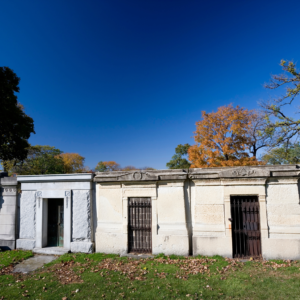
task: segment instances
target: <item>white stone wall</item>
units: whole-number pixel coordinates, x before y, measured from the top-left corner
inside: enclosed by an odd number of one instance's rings
[[[91,229],[91,225],[92,227],[91,220],[92,215],[91,212],[91,199],[89,190],[73,190],[72,201],[72,242],[76,242],[80,241],[87,242],[91,242],[91,236],[92,234]]]
[[[267,195],[266,199],[267,205],[267,210],[269,233],[264,252],[264,256],[269,259],[276,258],[283,258],[300,259],[300,208],[298,178],[277,178],[275,179],[269,179],[266,186],[267,188]]]
[[[122,210],[122,188],[121,183],[110,184],[102,183],[96,185],[97,219],[97,224],[95,240],[96,248],[96,252],[109,253],[113,253],[120,254],[126,252],[126,241],[124,241],[123,227]]]
[[[22,217],[21,216],[20,225],[20,238],[23,239],[35,239],[36,231],[36,198],[35,196],[36,192],[34,191],[23,191],[21,195],[20,206],[20,213]]]
[[[170,254],[188,255],[189,251],[189,239],[186,219],[185,202],[184,182],[165,182],[159,185],[155,182],[115,183],[100,183],[96,185],[97,209],[96,252],[124,254],[128,252],[128,198],[133,197],[150,197],[152,204],[152,253],[157,254],[161,253]]]

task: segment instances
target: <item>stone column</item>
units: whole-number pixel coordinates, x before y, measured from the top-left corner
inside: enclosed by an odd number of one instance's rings
[[[15,249],[16,229],[16,218],[17,196],[17,177],[7,177],[7,172],[0,172],[0,191],[1,189],[0,198],[0,247],[4,249]]]

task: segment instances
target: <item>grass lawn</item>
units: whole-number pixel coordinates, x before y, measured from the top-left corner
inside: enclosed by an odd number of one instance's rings
[[[28,274],[6,274],[0,275],[0,299],[59,299],[63,300],[70,299],[300,299],[300,261],[251,261],[243,263],[238,261],[217,256],[213,257],[192,257],[188,258],[172,256],[168,257],[160,255],[152,259],[135,260],[117,256],[97,253],[93,254],[65,254],[38,271]],[[0,253],[0,264],[6,266],[31,255],[29,251],[12,251]]]

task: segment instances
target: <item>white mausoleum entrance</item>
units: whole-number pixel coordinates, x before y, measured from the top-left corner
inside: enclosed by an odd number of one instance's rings
[[[52,247],[57,247],[57,252],[93,252],[94,245],[93,236],[92,200],[93,186],[92,179],[94,174],[63,174],[61,175],[38,175],[18,176],[18,181],[21,182],[21,188],[22,192],[20,204],[20,237],[17,241],[17,248],[21,248],[46,253],[48,248],[50,254],[56,252]]]

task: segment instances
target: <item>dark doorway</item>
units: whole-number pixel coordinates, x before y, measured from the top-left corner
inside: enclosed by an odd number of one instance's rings
[[[152,253],[152,233],[151,228],[152,224],[151,220],[152,220],[151,216],[152,212],[151,205],[151,198],[129,198],[128,203],[128,214],[129,218],[128,223],[128,248],[129,252],[134,253]]]
[[[259,204],[257,196],[231,196],[231,210],[232,232],[233,258],[261,257],[261,244],[260,221]]]
[[[49,199],[48,202],[48,246],[56,246],[63,247],[64,239],[64,200],[62,199]]]

